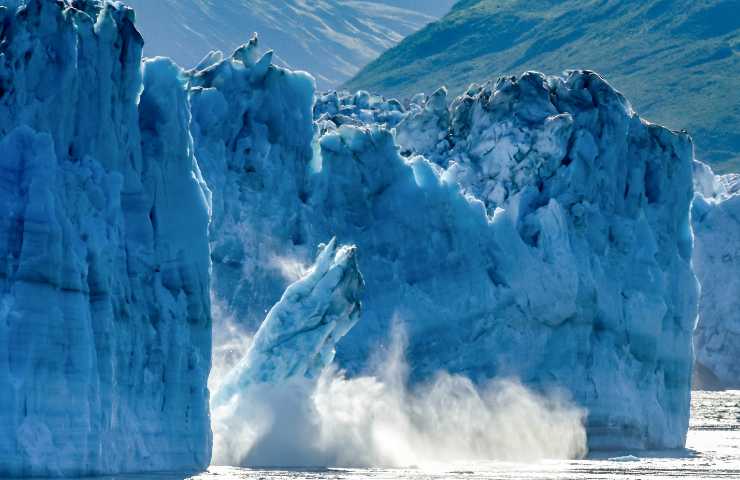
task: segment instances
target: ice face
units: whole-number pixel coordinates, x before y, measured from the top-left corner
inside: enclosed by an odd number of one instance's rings
[[[0,352],[0,476],[84,475],[121,472],[203,468],[209,463],[211,446],[206,381],[210,366],[210,320],[207,192],[194,159],[188,127],[190,112],[179,69],[163,59],[141,65],[142,40],[132,24],[133,12],[117,2],[27,0],[0,6],[0,179]]]
[[[447,109],[444,90],[428,98],[416,98],[405,106],[362,92],[348,96],[327,93],[316,104],[315,138],[306,119],[311,113],[310,82],[301,75],[267,65],[250,48],[191,74],[195,145],[200,159],[226,159],[227,169],[205,161],[201,165],[210,186],[223,192],[223,209],[214,201],[214,216],[230,226],[212,238],[216,292],[252,330],[267,307],[277,301],[292,275],[285,265],[306,265],[311,246],[330,236],[358,245],[363,254],[359,262],[367,284],[363,319],[337,347],[337,363],[351,373],[360,373],[387,336],[392,319],[400,319],[408,328],[411,377],[423,380],[442,368],[480,380],[515,375],[534,388],[563,387],[588,411],[590,447],[678,447],[684,444],[687,429],[692,358],[691,335],[696,315],[697,285],[690,264],[692,245],[688,211],[692,195],[690,138],[640,120],[625,99],[596,74],[578,71],[561,78],[531,73],[472,88]]]
[[[357,266],[355,246],[338,246],[334,238],[327,246],[323,245],[314,265],[304,277],[289,286],[278,303],[270,310],[255,336],[247,354],[230,372],[214,394],[212,405],[215,409],[229,401],[232,396],[256,384],[280,384],[295,378],[316,379],[334,360],[336,344],[344,337],[357,322],[360,316],[360,294],[365,284]]]
[[[213,217],[211,225],[211,242],[213,266],[212,288],[215,295],[237,315],[243,325],[253,332],[258,328],[269,308],[276,303],[287,286],[302,276],[302,265],[310,264],[315,247],[331,235],[311,243],[301,233],[301,205],[313,152],[312,139],[313,78],[306,74],[289,72],[271,65],[271,53],[259,57],[256,37],[225,60],[214,57],[215,63],[189,73],[192,128],[197,158],[206,180],[213,193]]]
[[[370,320],[386,304],[397,310],[410,325],[412,369],[421,376],[441,366],[477,376],[518,375],[531,384],[565,385],[588,410],[591,447],[681,445],[686,428],[691,361],[691,331],[695,315],[696,287],[689,263],[691,248],[687,211],[691,196],[690,147],[688,139],[642,123],[631,112],[626,102],[597,77],[583,72],[549,84],[543,76],[530,75],[498,84],[489,95],[503,104],[493,105],[486,94],[461,100],[451,122],[453,148],[444,172],[417,158],[410,158],[421,195],[428,199],[437,184],[461,185],[470,198],[482,200],[486,208],[472,200],[459,210],[409,199],[396,200],[387,210],[382,207],[401,196],[390,182],[371,183],[382,176],[379,160],[374,165],[368,158],[393,156],[378,154],[378,139],[362,142],[363,133],[345,126],[321,139],[323,163],[327,176],[369,179],[321,208],[340,238],[350,238],[364,249],[379,251],[365,243],[383,231],[415,247],[424,244],[429,256],[415,252],[405,257],[403,247],[395,247],[390,267],[361,265],[368,283],[366,320],[339,346],[339,359],[346,361],[365,357],[364,340],[373,334],[363,328],[379,325],[392,311]],[[335,229],[341,222],[338,205],[360,205],[353,218],[369,219],[357,231]],[[374,286],[388,283],[392,277],[412,292],[387,302],[379,300],[391,294]],[[572,105],[578,97],[595,97],[596,106],[582,110]],[[500,99],[526,97],[524,104],[515,107]],[[416,234],[406,232],[408,223],[422,230]],[[344,173],[353,167],[363,172],[354,176]],[[411,209],[405,222],[394,218]],[[365,199],[357,199],[357,191],[369,192]],[[644,368],[661,374],[646,377]]]
[[[695,181],[697,194],[692,209],[692,221],[695,238],[695,247],[693,265],[702,286],[699,311],[699,320],[695,335],[695,343],[697,364],[696,385],[706,388],[740,388],[740,318],[740,252],[738,242],[740,235],[740,175],[715,176],[709,166],[695,162]]]

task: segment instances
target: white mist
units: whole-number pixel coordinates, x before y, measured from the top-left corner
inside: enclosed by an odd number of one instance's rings
[[[227,404],[212,411],[214,438],[214,465],[242,466],[306,467],[327,466],[356,467],[402,467],[478,461],[527,461],[582,458],[586,453],[585,411],[569,403],[563,395],[556,393],[545,395],[533,392],[513,379],[496,379],[478,386],[466,377],[440,372],[429,382],[420,385],[408,386],[404,353],[405,338],[400,329],[394,335],[390,353],[377,366],[373,375],[347,378],[341,370],[329,369],[316,381],[293,379],[279,385],[254,385],[241,392]],[[212,385],[218,385],[218,375],[224,375],[238,359],[234,355],[215,355]],[[232,352],[234,340],[249,344],[249,337],[239,340],[238,331],[232,330]]]

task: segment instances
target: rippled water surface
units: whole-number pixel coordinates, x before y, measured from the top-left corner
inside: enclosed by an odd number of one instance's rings
[[[149,480],[222,480],[253,479],[316,480],[407,479],[411,480],[462,479],[593,479],[634,478],[669,479],[678,478],[723,479],[727,478],[740,479],[740,391],[727,392],[694,392],[692,400],[692,413],[691,426],[686,449],[674,451],[638,452],[621,452],[580,461],[547,461],[534,464],[484,463],[421,467],[401,469],[332,469],[303,471],[299,470],[267,470],[221,467],[213,467],[207,472],[195,476],[179,475],[145,476]],[[139,480],[145,477],[125,476],[115,480]]]

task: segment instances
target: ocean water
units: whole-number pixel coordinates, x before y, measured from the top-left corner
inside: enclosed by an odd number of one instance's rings
[[[456,479],[526,479],[530,480],[647,478],[654,479],[683,479],[688,478],[711,479],[740,479],[740,391],[712,392],[693,392],[691,425],[686,448],[681,450],[642,452],[614,452],[592,456],[584,460],[572,461],[546,461],[530,464],[492,462],[488,463],[412,466],[400,469],[356,469],[334,468],[305,470],[255,469],[213,466],[206,472],[195,475],[182,475],[163,474],[159,475],[106,477],[112,480],[265,480],[269,479],[292,480],[375,480],[398,479],[419,480]]]

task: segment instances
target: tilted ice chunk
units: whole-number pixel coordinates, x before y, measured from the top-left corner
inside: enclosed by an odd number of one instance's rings
[[[328,245],[323,245],[314,265],[308,274],[288,287],[279,302],[270,310],[255,336],[247,354],[233,369],[214,394],[212,405],[216,407],[225,403],[233,396],[251,385],[264,383],[277,384],[293,378],[316,378],[334,359],[336,345],[358,321],[360,313],[360,295],[365,284],[357,266],[355,246],[338,246],[334,238]]]
[[[692,223],[694,228],[695,244],[693,264],[701,285],[701,294],[699,310],[699,319],[694,339],[697,363],[697,369],[695,382],[698,386],[708,388],[740,388],[740,175],[735,174],[716,176],[706,164],[695,162],[695,180],[697,193],[692,210]]]
[[[133,12],[117,2],[29,0],[18,2],[18,9],[0,8],[0,234],[0,476],[81,475],[202,468],[209,463],[211,446],[206,382],[210,365],[210,321],[207,193],[199,176],[188,131],[189,109],[178,68],[166,61],[154,61],[141,68],[142,40],[133,25]]]

